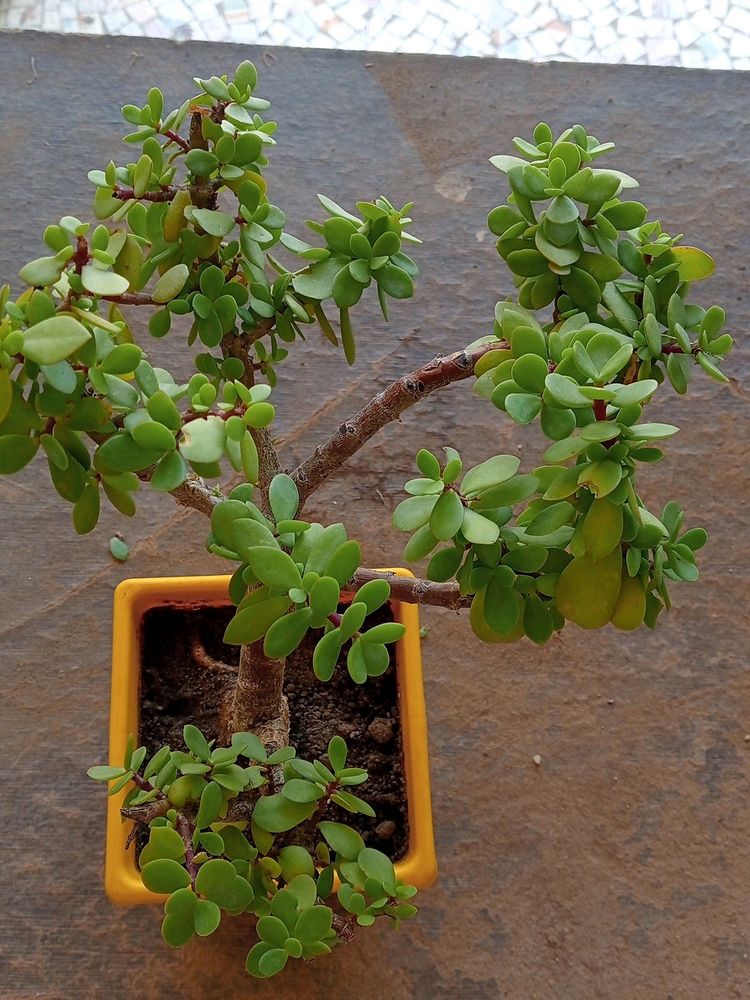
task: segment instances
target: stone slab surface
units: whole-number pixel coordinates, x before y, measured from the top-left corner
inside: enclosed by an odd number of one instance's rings
[[[425,659],[441,881],[422,897],[422,919],[399,934],[375,930],[335,955],[266,985],[248,982],[242,968],[250,934],[241,921],[229,921],[216,937],[175,954],[160,945],[156,911],[114,909],[101,891],[104,801],[83,770],[106,755],[112,589],[125,576],[217,572],[225,567],[203,550],[203,519],[145,493],[138,518],[123,528],[133,554],[125,566],[112,563],[106,542],[123,523],[108,514],[92,537],[77,539],[40,463],[0,485],[2,634],[2,914],[0,918],[0,996],[12,998],[199,998],[259,996],[383,1000],[716,1000],[750,996],[750,811],[747,599],[750,593],[747,484],[748,396],[747,208],[750,77],[738,74],[307,51],[277,49],[261,84],[281,124],[271,177],[271,192],[299,231],[322,190],[344,203],[385,192],[398,203],[413,197],[423,275],[415,302],[398,305],[388,327],[370,305],[359,318],[361,361],[351,374],[326,345],[311,341],[297,350],[279,388],[284,460],[290,466],[386,381],[489,330],[493,302],[511,289],[484,226],[485,213],[504,197],[499,176],[485,162],[544,117],[557,129],[578,120],[621,147],[615,166],[638,175],[654,215],[716,254],[720,273],[700,291],[703,303],[724,302],[740,343],[730,388],[700,380],[689,398],[656,403],[656,419],[672,418],[683,428],[643,488],[655,508],[674,495],[711,533],[701,584],[676,590],[676,610],[655,634],[584,633],[572,627],[548,646],[483,647],[451,612],[425,611]],[[0,273],[6,279],[39,250],[42,227],[62,214],[88,211],[87,170],[118,155],[118,107],[161,81],[171,106],[189,92],[191,76],[226,71],[255,51],[246,47],[122,39],[58,37],[29,34],[0,37]],[[516,449],[531,468],[541,443],[460,386],[421,405],[422,430],[414,410],[374,442],[311,504],[310,514],[346,519],[372,566],[398,562],[402,541],[387,525],[418,446],[456,445],[471,464],[493,451]],[[177,364],[179,343],[154,343],[153,356]]]

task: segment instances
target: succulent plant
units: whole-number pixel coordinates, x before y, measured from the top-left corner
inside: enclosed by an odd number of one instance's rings
[[[327,765],[299,761],[288,747],[289,719],[283,692],[284,659],[311,633],[315,647],[310,667],[325,683],[343,661],[356,684],[387,670],[403,625],[367,619],[391,599],[469,610],[471,628],[482,641],[548,640],[569,621],[585,628],[653,626],[670,603],[670,584],[697,579],[696,554],[708,538],[703,528],[683,528],[683,511],[674,500],[652,513],[638,489],[640,469],[664,458],[661,445],[678,427],[642,419],[644,408],[668,387],[683,395],[695,370],[726,382],[721,366],[732,345],[721,306],[702,307],[688,301],[692,284],[714,272],[712,257],[649,220],[646,205],[621,197],[638,185],[630,175],[597,165],[614,148],[575,125],[556,138],[546,123],[491,163],[507,176],[511,195],[487,217],[499,253],[512,272],[516,293],[496,305],[492,332],[449,355],[440,356],[386,386],[295,468],[284,468],[272,434],[274,386],[306,337],[320,335],[354,365],[357,339],[351,312],[372,287],[386,321],[393,301],[412,298],[418,268],[405,249],[421,242],[410,232],[412,207],[377,196],[348,209],[319,194],[323,217],[309,222],[311,243],[289,233],[284,212],[269,199],[266,171],[277,125],[263,117],[270,104],[256,95],[257,69],[244,61],[233,75],[194,80],[198,92],[169,112],[159,89],[123,109],[131,160],[90,171],[97,225],[66,215],[43,232],[48,252],[21,268],[22,293],[0,290],[0,473],[16,474],[43,451],[53,488],[71,507],[75,531],[88,534],[97,524],[102,499],[129,517],[144,483],[209,516],[208,551],[234,564],[228,595],[237,607],[224,640],[243,646],[218,746],[187,726],[185,751],[162,748],[147,765],[141,747],[118,769],[95,769],[93,777],[133,787],[125,813],[155,809],[142,872],[148,886],[171,893],[163,928],[172,945],[215,929],[221,909],[256,913],[259,942],[249,954],[252,974],[273,975],[291,957],[309,957],[343,938],[327,904],[335,869],[346,923],[369,924],[380,913],[399,919],[412,911],[388,861],[316,814],[323,799],[363,809],[334,762],[344,751],[333,741]],[[385,425],[434,392],[470,378],[476,394],[523,426],[537,420],[549,443],[541,466],[521,472],[518,457],[493,453],[466,470],[447,440],[442,457],[422,448],[392,525],[410,535],[404,557],[428,561],[424,578],[405,578],[367,568],[344,523],[314,523],[303,517],[307,499]],[[146,308],[150,338],[183,337],[194,368],[185,382],[157,364],[137,341],[131,318]],[[252,799],[249,834],[226,819],[245,797]],[[243,480],[227,494],[205,481],[222,477],[228,464]],[[110,542],[114,558],[127,559],[128,547],[117,536]],[[270,788],[268,770],[278,765],[283,786]],[[275,846],[293,830],[305,841]]]

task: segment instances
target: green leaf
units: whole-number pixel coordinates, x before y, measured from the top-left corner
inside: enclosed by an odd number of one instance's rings
[[[142,447],[156,451],[170,451],[174,449],[175,445],[174,433],[157,421],[146,420],[133,427],[131,434],[136,443]]]
[[[406,299],[412,297],[414,290],[412,278],[403,269],[392,263],[386,263],[383,267],[374,272],[377,283],[387,294],[396,299]]]
[[[261,796],[253,810],[253,821],[262,829],[272,833],[281,833],[291,829],[311,816],[315,808],[315,804],[294,802],[280,794]]]
[[[393,864],[387,856],[376,849],[365,847],[360,852],[357,858],[358,865],[367,876],[374,879],[386,889],[390,894],[395,894],[396,882]]]
[[[191,149],[185,157],[185,164],[190,171],[198,176],[209,176],[219,165],[219,161],[217,157],[208,151],[200,149]]]
[[[69,316],[55,316],[36,324],[25,332],[21,351],[28,359],[42,365],[52,365],[69,357],[90,340],[91,334],[81,323]]]
[[[578,384],[570,377],[554,372],[547,375],[545,384],[546,390],[560,406],[573,409],[592,406],[592,401],[581,393]]]
[[[312,782],[299,778],[292,778],[285,781],[281,791],[281,794],[293,802],[305,804],[318,801],[323,796],[324,792],[320,786]]]
[[[356,359],[356,345],[350,316],[348,308],[342,307],[339,314],[340,318],[340,326],[342,343],[346,360],[349,365],[353,365]]]
[[[253,899],[253,889],[247,880],[238,875],[233,865],[228,860],[215,858],[204,863],[199,869],[195,885],[196,891],[205,896],[223,909],[236,913],[242,912]]]
[[[322,681],[328,681],[333,676],[341,650],[344,641],[338,629],[334,629],[321,637],[315,648],[313,656],[313,669],[317,678]]]
[[[272,948],[264,953],[259,959],[258,964],[258,969],[261,975],[265,977],[270,977],[277,974],[283,970],[287,962],[289,956],[286,950],[279,948]]]
[[[446,540],[452,538],[460,530],[464,516],[464,507],[460,498],[454,490],[448,490],[438,497],[430,516],[430,530],[434,536],[440,540]],[[433,499],[431,498],[414,498],[418,499]]]
[[[588,488],[597,497],[604,497],[613,491],[620,483],[622,476],[622,468],[620,464],[606,459],[601,461],[589,463],[583,467],[578,479],[579,484]]]
[[[374,626],[362,635],[362,641],[365,643],[381,643],[385,644],[397,641],[405,634],[406,629],[403,624],[396,622],[384,622]]]
[[[201,795],[199,808],[196,818],[196,825],[197,829],[204,829],[208,827],[217,820],[224,802],[224,796],[221,788],[215,781],[211,781],[206,784]]]
[[[292,284],[296,292],[311,299],[321,300],[332,297],[333,291],[333,282],[347,259],[339,256],[335,256],[326,260],[312,264],[307,270],[300,275],[296,275],[292,280]]]
[[[234,217],[225,212],[198,208],[192,208],[192,216],[195,222],[208,234],[215,237],[223,237],[229,234],[236,224]]]
[[[36,453],[39,443],[38,439],[16,434],[0,436],[0,474],[13,474],[19,471],[29,463]]]
[[[171,894],[165,905],[165,917],[163,921],[161,930],[163,939],[170,947],[177,948],[184,946],[194,935],[194,913],[197,902],[196,896],[190,888],[184,887]]]
[[[528,424],[537,416],[541,409],[542,403],[541,397],[527,393],[509,393],[505,399],[505,407],[506,411],[513,420],[518,423],[523,425]]]
[[[217,461],[223,456],[226,440],[226,428],[225,423],[220,417],[210,416],[204,419],[195,419],[186,424],[183,428],[180,449],[182,456],[189,461],[201,464],[209,464]]]
[[[195,931],[199,936],[204,937],[208,936],[214,932],[219,926],[221,919],[221,911],[219,907],[215,902],[205,899],[199,899],[195,905],[194,914],[194,925]]]
[[[499,536],[499,526],[470,508],[465,508],[461,528],[461,532],[469,543],[484,545],[492,545]]]
[[[678,432],[679,428],[673,425],[662,423],[644,423],[642,424],[637,424],[630,428],[632,438],[639,440],[660,440],[672,436]]]
[[[355,540],[348,540],[338,547],[334,552],[326,566],[325,575],[332,577],[338,582],[343,587],[354,574],[361,562],[361,549],[359,543]]]
[[[299,493],[293,478],[283,473],[273,477],[269,489],[269,499],[274,517],[278,521],[293,519],[299,506]]]
[[[329,742],[327,752],[329,761],[334,772],[340,771],[346,767],[347,753],[347,745],[343,738],[339,736],[333,736]]]
[[[87,477],[83,489],[73,508],[73,522],[75,530],[78,534],[86,534],[93,530],[98,521],[100,510],[100,502],[99,483],[94,477]]]
[[[120,778],[127,772],[123,767],[113,767],[104,765],[102,766],[94,766],[88,769],[86,773],[92,779],[96,781],[106,781],[106,782]]]
[[[187,468],[184,460],[178,452],[172,451],[166,455],[159,462],[150,480],[151,487],[159,491],[167,492],[175,489],[184,482],[187,476]]]
[[[153,892],[160,893],[170,893],[190,885],[190,877],[185,869],[177,861],[169,859],[158,859],[145,864],[141,871],[143,881],[146,888]]]
[[[545,535],[570,522],[575,512],[571,504],[563,500],[543,509],[525,526],[527,535]]]
[[[119,562],[124,562],[129,558],[130,550],[128,545],[119,536],[114,536],[110,539],[109,546],[111,555]]]
[[[467,471],[461,482],[461,492],[467,496],[483,492],[492,487],[500,485],[513,477],[520,466],[520,460],[517,456],[499,455],[489,459]]]
[[[142,868],[154,860],[167,859],[182,862],[185,857],[185,844],[179,833],[171,827],[167,826],[157,827],[153,826],[150,830],[148,843],[140,854],[139,863]]]
[[[373,579],[364,584],[357,592],[356,598],[358,602],[366,603],[368,615],[380,607],[388,600],[390,594],[390,585],[385,579]]]
[[[312,617],[312,612],[309,607],[304,607],[282,617],[273,622],[266,633],[264,644],[264,654],[271,659],[282,659],[289,655],[300,643],[304,637],[310,625]]]
[[[288,597],[276,597],[252,604],[237,613],[228,625],[224,635],[224,642],[237,645],[255,642],[264,636],[272,623],[282,616],[292,603]]]
[[[254,574],[260,581],[268,586],[278,589],[288,590],[302,587],[302,577],[293,559],[285,552],[280,549],[267,546],[260,546],[250,549],[247,553],[247,560]]]
[[[329,845],[335,852],[348,860],[356,860],[359,854],[365,845],[361,836],[354,830],[345,824],[329,821],[320,821],[318,827],[324,838]]]
[[[398,530],[411,532],[425,524],[430,520],[430,516],[437,502],[437,496],[419,496],[411,497],[399,503],[394,511],[392,519],[393,526]]]
[[[294,937],[304,943],[320,941],[327,936],[331,929],[333,912],[329,907],[321,905],[314,905],[301,913],[294,928]]]
[[[92,264],[85,264],[81,272],[81,281],[85,289],[96,296],[121,295],[129,289],[129,279],[110,270],[103,269]]]
[[[704,351],[698,351],[696,357],[698,363],[708,375],[717,381],[726,383],[730,380],[718,367]]]
[[[483,608],[484,618],[491,629],[499,635],[509,635],[517,626],[520,614],[520,603],[517,593],[512,588],[505,585],[504,578],[499,573],[495,573],[490,579],[486,589]]]

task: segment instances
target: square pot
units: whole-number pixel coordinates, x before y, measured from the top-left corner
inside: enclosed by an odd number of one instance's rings
[[[416,606],[391,599],[389,603],[395,621],[405,624],[406,632],[396,646],[396,671],[405,771],[405,780],[409,827],[409,844],[406,856],[394,865],[398,878],[423,890],[436,878],[437,869],[432,819],[426,715],[424,698],[418,611]],[[144,613],[153,607],[167,605],[229,605],[227,590],[230,577],[221,576],[173,577],[125,580],[117,587],[114,594],[112,676],[111,695],[109,760],[114,762],[123,760],[129,735],[139,732],[140,644],[140,623]],[[127,792],[127,788],[108,799],[105,862],[105,889],[112,902],[128,905],[160,902],[164,897],[149,891],[143,884],[136,860],[135,845],[125,846],[131,824],[121,820],[120,809]],[[412,575],[407,569],[388,570],[404,577]]]

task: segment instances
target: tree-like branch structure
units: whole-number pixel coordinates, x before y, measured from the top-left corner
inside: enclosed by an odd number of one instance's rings
[[[300,508],[328,477],[350,458],[379,430],[392,421],[397,420],[404,411],[435,391],[470,377],[479,359],[489,351],[508,347],[507,343],[496,340],[471,349],[459,351],[444,357],[437,357],[425,365],[391,383],[348,420],[344,421],[333,435],[291,473],[300,493]]]
[[[292,473],[298,486],[301,504],[335,471],[379,430],[421,399],[435,391],[471,376],[479,359],[490,350],[508,348],[505,341],[492,341],[469,350],[463,350],[434,360],[393,382],[369,401],[361,410],[343,424],[335,434]],[[384,578],[388,580],[393,598],[408,603],[428,605],[456,610],[470,606],[472,598],[461,595],[457,583],[435,583],[421,578],[403,577],[366,568],[359,568],[348,586],[355,591],[371,579]],[[171,493],[180,505],[200,511],[210,517],[215,506],[226,498],[219,490],[210,488],[198,476],[191,476]],[[265,499],[271,479],[280,471],[278,456],[268,434],[262,435],[256,430],[260,470],[259,488]],[[238,336],[225,343],[226,354],[240,358],[246,365],[246,380],[252,385],[252,373],[248,368],[250,361],[246,343]],[[138,475],[147,482],[153,470],[146,470]]]

